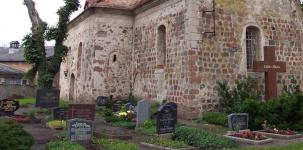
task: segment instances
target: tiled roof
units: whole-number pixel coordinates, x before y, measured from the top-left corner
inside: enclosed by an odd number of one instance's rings
[[[19,75],[21,76],[25,73],[21,70],[19,70],[8,66],[3,64],[0,64],[0,74],[5,75]]]
[[[9,49],[11,48],[1,48],[0,46],[0,62],[21,62],[25,61],[24,54],[24,50],[21,48],[20,48],[14,53],[10,54],[9,51],[10,51]],[[54,48],[52,47],[46,47],[47,58],[51,58],[54,54]]]
[[[151,0],[87,0],[86,3],[86,8],[91,7],[98,7],[113,8],[122,9],[131,10]]]

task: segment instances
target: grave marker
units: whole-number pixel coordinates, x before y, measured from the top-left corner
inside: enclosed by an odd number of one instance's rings
[[[97,105],[100,106],[106,106],[108,104],[109,100],[109,98],[104,96],[100,96],[98,97],[97,98]]]
[[[65,120],[69,117],[67,117],[67,113],[68,109],[66,108],[54,108],[52,112],[53,116],[53,119],[56,120]]]
[[[137,114],[136,125],[137,127],[141,125],[146,121],[150,119],[150,109],[151,105],[149,101],[147,100],[142,100],[138,102],[137,109]]]
[[[265,100],[269,100],[276,97],[277,95],[277,82],[276,80],[278,71],[279,72],[286,72],[286,62],[276,61],[275,48],[271,46],[265,46],[264,49],[264,61],[255,61],[253,66],[254,68],[252,69],[256,72],[264,72],[265,74]]]
[[[6,116],[10,116],[14,115],[14,113],[20,106],[19,107],[19,102],[15,100],[11,99],[4,99],[0,101],[0,116],[2,115]]]
[[[38,91],[37,89],[36,102],[36,107],[48,108],[57,107],[59,106],[59,100],[60,94],[60,90],[56,89],[39,89]]]
[[[177,119],[177,104],[173,103],[169,103],[160,107],[157,114],[157,133],[160,134],[173,133],[175,131],[175,127]]]
[[[87,120],[83,119],[70,119],[72,120],[68,120],[67,124],[68,130],[68,135],[69,139],[73,142],[76,142],[84,144],[88,144],[91,142],[93,134],[93,125],[92,121]]]
[[[248,125],[249,115],[246,113],[234,113],[229,115],[228,116],[228,121],[229,129],[233,131],[237,129],[242,130],[248,129]]]
[[[89,120],[94,120],[95,116],[95,104],[69,104],[68,113],[68,119],[70,119],[79,118]]]

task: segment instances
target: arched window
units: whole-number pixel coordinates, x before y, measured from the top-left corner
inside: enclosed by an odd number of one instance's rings
[[[164,25],[160,25],[162,26],[159,26],[158,31],[158,37],[157,41],[158,45],[157,43],[158,49],[158,65],[165,65],[166,63],[167,56],[165,55],[167,55],[166,50],[166,27]]]
[[[69,94],[69,98],[70,102],[73,102],[74,98],[74,90],[75,78],[74,74],[71,74],[70,83]]]
[[[261,54],[261,37],[259,28],[258,28],[254,26],[248,26],[246,30],[246,51],[247,69],[248,71],[252,71],[253,69],[253,62],[257,60],[260,60]]]
[[[81,63],[82,49],[82,42],[80,42],[78,49],[77,64],[77,75],[79,78],[80,74],[81,70],[80,72],[81,67]]]
[[[113,55],[113,62],[116,62],[117,60],[117,56],[115,55]]]

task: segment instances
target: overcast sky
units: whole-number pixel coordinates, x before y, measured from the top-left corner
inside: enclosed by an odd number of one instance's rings
[[[26,6],[24,5],[23,4],[23,0],[2,0],[0,7],[0,16],[1,20],[0,23],[0,47],[4,46],[9,46],[9,42],[17,40],[21,42],[23,38],[26,34],[30,33],[31,23],[28,15]],[[52,25],[56,25],[58,18],[57,14],[56,13],[59,7],[63,5],[63,0],[34,0],[36,3],[36,8],[38,11],[42,20],[47,22],[48,24]],[[85,0],[80,0],[82,7],[71,17],[73,18],[83,10]],[[49,42],[48,45],[52,45]]]

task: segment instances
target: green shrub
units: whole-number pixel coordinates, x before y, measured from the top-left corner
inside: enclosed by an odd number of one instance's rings
[[[203,115],[202,120],[207,122],[210,123],[217,125],[219,125],[227,127],[228,125],[228,118],[226,114],[221,112],[207,112],[203,113]]]
[[[23,131],[23,127],[19,124],[16,124],[12,122],[1,121],[0,124],[0,149],[3,150],[29,150],[34,143],[34,140],[32,136],[24,130]]]
[[[85,148],[79,144],[71,142],[72,141],[66,140],[62,140],[64,141],[53,141],[46,144],[45,149],[46,150],[85,150]]]
[[[168,139],[158,138],[153,138],[151,139],[146,142],[151,144],[160,146],[165,147],[178,149],[181,148],[187,148],[189,147],[185,142],[181,141],[177,141]]]
[[[224,80],[221,82],[217,82],[218,86],[217,88],[218,94],[220,98],[219,99],[220,106],[222,107],[223,111],[227,113],[227,114],[231,113],[238,112],[240,111],[242,102],[247,99],[252,99],[259,100],[260,98],[260,93],[257,91],[253,89],[255,89],[254,86],[255,82],[252,78],[248,77],[248,78],[241,80],[236,80],[236,86],[233,88],[231,88],[226,80]]]
[[[102,138],[100,139],[93,139],[93,143],[98,145],[103,146],[101,147],[107,150],[139,150],[139,149],[138,145],[119,140],[107,139]]]
[[[135,129],[136,127],[136,123],[122,120],[120,121],[118,121],[112,122],[113,125],[124,128],[131,129]]]
[[[147,120],[149,121],[145,121],[143,125],[135,130],[137,131],[137,132],[149,135],[153,135],[156,134],[156,120]]]
[[[217,149],[230,148],[237,147],[237,144],[234,142],[230,140],[223,137],[218,136],[212,133],[204,131],[199,129],[193,128],[184,127],[181,127],[177,128],[173,136],[173,138],[174,140],[183,141],[189,145],[196,147],[197,147],[201,150],[213,150]]]

